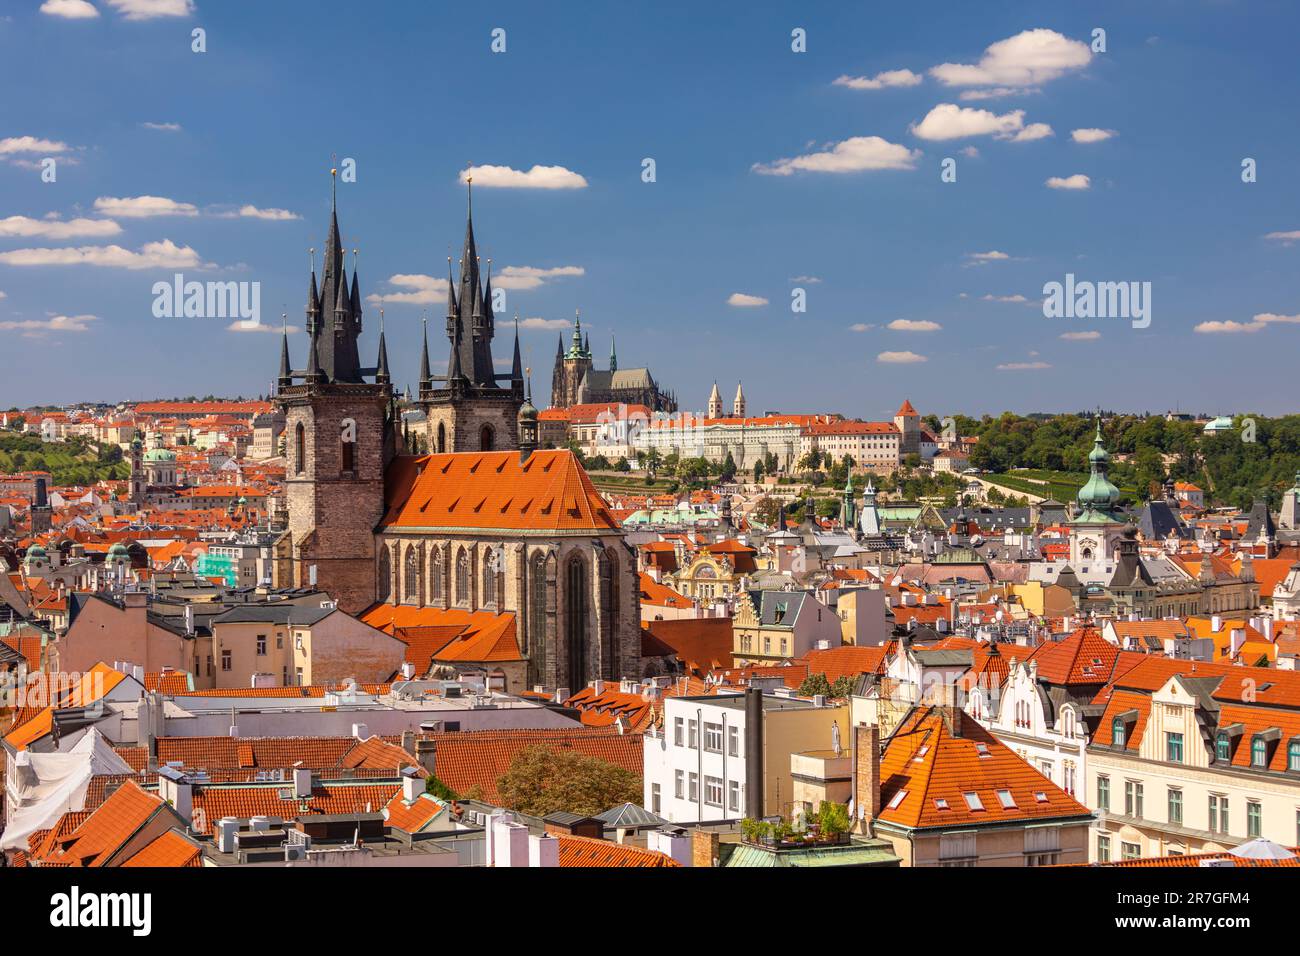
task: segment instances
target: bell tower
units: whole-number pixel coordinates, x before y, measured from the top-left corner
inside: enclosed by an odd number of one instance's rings
[[[313,256],[306,313],[308,352],[305,370],[291,369],[286,326],[282,334],[280,365],[275,401],[285,413],[287,538],[281,540],[288,553],[277,564],[276,587],[317,587],[324,590],[348,613],[357,613],[375,601],[375,528],[384,513],[384,470],[398,449],[398,417],[390,380],[382,323],[376,367],[361,367],[357,345],[362,328],[362,312],[354,249],[354,267],[349,286],[338,222],[336,192],[318,286]]]

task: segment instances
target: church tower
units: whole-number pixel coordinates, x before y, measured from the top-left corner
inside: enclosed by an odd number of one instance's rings
[[[375,602],[375,528],[384,514],[384,470],[398,449],[398,418],[389,376],[385,344],[381,330],[377,365],[361,367],[357,343],[362,329],[362,309],[355,262],[349,286],[334,200],[319,286],[313,260],[306,311],[308,350],[305,370],[291,369],[286,328],[282,336],[276,403],[285,413],[287,536],[282,540],[275,584],[279,587],[317,587],[325,590],[347,613],[357,613]]]
[[[1070,522],[1070,565],[1076,569],[1083,570],[1096,563],[1113,561],[1117,555],[1127,522],[1113,511],[1121,493],[1108,479],[1109,455],[1102,442],[1100,419],[1097,420],[1093,449],[1089,455],[1091,477],[1077,494],[1079,513]]]
[[[496,373],[490,344],[495,334],[495,318],[492,305],[491,260],[487,261],[485,281],[480,282],[480,264],[473,230],[471,198],[458,281],[453,281],[450,257],[448,261],[448,288],[446,332],[450,348],[447,375],[435,376],[429,373],[426,336],[420,376],[418,401],[426,416],[428,447],[434,453],[512,449],[517,447],[517,418],[525,396],[517,327],[515,333],[513,364],[510,373]]]
[[[733,404],[733,416],[737,418],[746,418],[746,402],[743,390],[743,385],[739,382]]]
[[[721,418],[723,409],[722,402],[716,381],[713,384],[708,403],[708,419],[717,419]]]

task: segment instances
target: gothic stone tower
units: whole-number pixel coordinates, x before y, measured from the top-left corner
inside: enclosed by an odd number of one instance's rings
[[[588,344],[583,338],[580,315],[575,312],[575,321],[570,348],[566,352],[562,346],[562,340],[558,343],[553,375],[551,403],[553,407],[564,408],[601,399],[583,394],[582,386],[593,366],[593,357]],[[616,358],[612,358],[612,363],[616,368]]]
[[[359,366],[358,340],[362,327],[361,301],[355,267],[349,288],[335,206],[325,249],[319,293],[313,265],[305,320],[309,344],[306,370],[290,369],[287,333],[283,336],[276,402],[286,414],[286,500],[288,515],[287,560],[278,562],[277,587],[314,585],[328,592],[344,611],[355,614],[375,602],[375,529],[384,515],[384,470],[397,451],[398,427],[382,327],[380,331],[378,363],[374,368]]]
[[[517,327],[515,337],[512,370],[506,375],[495,371],[491,345],[495,332],[489,259],[486,282],[480,286],[479,262],[473,230],[471,205],[460,264],[459,282],[452,282],[450,258],[448,262],[448,292],[446,332],[451,348],[446,376],[432,376],[429,367],[427,333],[423,344],[418,400],[426,416],[428,448],[432,453],[517,449],[517,417],[525,395]]]

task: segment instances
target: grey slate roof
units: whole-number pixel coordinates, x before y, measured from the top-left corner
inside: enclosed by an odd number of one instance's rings
[[[595,818],[602,821],[609,828],[627,828],[656,827],[666,825],[669,821],[638,805],[629,802],[614,807],[599,814]]]

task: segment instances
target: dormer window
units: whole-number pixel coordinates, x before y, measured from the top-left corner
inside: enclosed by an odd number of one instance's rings
[[[1117,717],[1113,719],[1112,732],[1112,745],[1118,747],[1122,747],[1126,746],[1126,725],[1123,718]]]
[[[1251,764],[1253,767],[1260,768],[1267,766],[1267,753],[1268,747],[1266,742],[1261,736],[1257,736],[1252,740],[1251,751]]]
[[[1293,738],[1288,744],[1287,759],[1287,770],[1291,772],[1300,772],[1300,739]]]
[[[1231,757],[1231,742],[1227,733],[1221,733],[1217,735],[1215,746],[1215,754],[1216,760],[1226,761],[1230,761]]]

